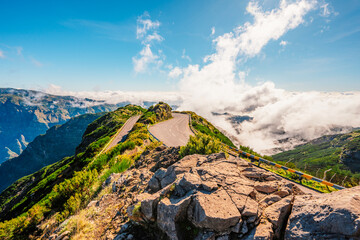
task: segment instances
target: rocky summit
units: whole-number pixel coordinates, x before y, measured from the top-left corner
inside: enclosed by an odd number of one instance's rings
[[[360,235],[360,187],[340,191],[329,194],[306,194],[293,183],[257,167],[243,159],[230,156],[226,157],[223,153],[208,155],[190,155],[178,161],[174,156],[175,150],[164,150],[160,148],[155,149],[155,155],[150,154],[142,156],[137,165],[120,175],[110,177],[106,184],[112,183],[112,190],[119,198],[123,211],[127,211],[128,218],[118,219],[118,235],[107,238],[122,239],[358,239]],[[101,200],[93,205],[101,205]]]

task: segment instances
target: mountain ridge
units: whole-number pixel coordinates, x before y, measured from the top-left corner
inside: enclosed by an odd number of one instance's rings
[[[43,167],[50,165],[64,158],[74,155],[75,149],[80,143],[84,132],[88,125],[96,119],[104,115],[106,113],[99,113],[95,114],[85,114],[72,118],[63,124],[54,126],[48,129],[45,134],[42,134],[36,137],[19,156],[5,161],[0,164],[0,176],[2,176],[0,180],[0,192],[12,183],[18,179],[39,170]]]
[[[64,123],[73,117],[87,113],[108,112],[126,104],[127,103],[120,103],[116,105],[108,104],[102,101],[98,101],[85,98],[85,99],[78,98],[71,96],[58,96],[44,93],[39,91],[7,88],[0,88],[0,163],[6,160],[19,155],[26,148],[27,144],[35,139],[38,135],[43,134],[51,127],[60,124]]]

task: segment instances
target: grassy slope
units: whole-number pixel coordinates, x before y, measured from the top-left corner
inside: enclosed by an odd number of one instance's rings
[[[191,111],[185,111],[182,113],[186,113],[191,115],[192,125],[193,128],[200,132],[204,134],[215,138],[221,142],[229,146],[234,147],[236,147],[235,146],[228,137],[227,137],[209,122],[204,118]]]
[[[18,180],[4,191],[0,196],[0,206],[2,207],[1,220],[10,219],[12,220],[0,223],[0,239],[25,239],[29,237],[29,233],[36,233],[36,226],[42,221],[47,218],[53,217],[56,221],[60,222],[79,208],[83,206],[97,191],[94,187],[101,177],[98,170],[101,171],[104,166],[96,166],[96,159],[94,157],[108,141],[118,128],[120,128],[127,119],[134,115],[140,114],[147,111],[140,107],[130,105],[109,113],[90,124],[84,135],[82,143],[77,150],[77,155],[69,158],[66,158],[52,165],[46,167],[33,174]],[[134,143],[129,142],[124,145],[120,145],[110,153],[112,158],[129,148],[135,147]],[[115,171],[126,167],[126,160],[121,163],[116,159],[111,166]]]
[[[281,164],[304,171],[318,177],[323,178],[325,170],[331,169],[333,170],[327,172],[326,179],[338,184],[341,184],[345,178],[344,185],[348,187],[358,185],[360,180],[360,159],[356,159],[352,154],[357,154],[360,150],[360,131],[355,131],[348,134],[344,134],[325,136],[307,143],[307,144],[295,147],[295,149],[277,154],[272,156],[273,160]]]
[[[78,147],[76,155],[62,160],[52,165],[46,167],[33,174],[20,179],[3,192],[0,196],[0,205],[2,209],[0,217],[5,222],[0,222],[0,239],[26,239],[32,236],[41,236],[43,230],[41,226],[48,228],[55,227],[60,223],[77,212],[99,193],[102,183],[111,173],[124,171],[147,149],[157,147],[159,143],[149,143],[150,137],[146,125],[171,118],[171,109],[166,103],[161,103],[147,110],[137,106],[129,105],[107,114],[91,123],[85,132],[81,143]],[[125,142],[119,144],[108,152],[97,155],[114,134],[132,115],[144,114],[130,132]]]

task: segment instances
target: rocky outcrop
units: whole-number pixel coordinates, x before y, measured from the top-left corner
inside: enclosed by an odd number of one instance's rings
[[[230,238],[268,239],[274,236],[280,236],[280,231],[286,223],[291,207],[294,192],[300,192],[294,185],[273,174],[254,166],[242,159],[231,157],[226,158],[224,154],[213,154],[208,156],[196,155],[188,156],[168,167],[158,169],[149,181],[147,189],[148,193],[141,194],[137,197],[139,209],[134,218],[143,224],[155,225],[160,229],[171,239],[189,239],[189,234],[186,229],[193,233],[192,238],[201,239],[214,239],[218,237],[226,239]],[[128,211],[129,215],[134,215],[134,211]]]
[[[171,111],[172,111],[171,107],[167,104],[163,102],[159,102],[159,103],[153,106],[149,107],[148,111],[151,112],[155,113],[156,121],[163,121],[172,118],[172,116]]]
[[[242,159],[231,157],[226,158],[224,154],[213,154],[208,156],[192,155],[179,160],[178,148],[167,148],[162,146],[150,151],[145,151],[130,169],[121,174],[113,174],[103,183],[103,187],[108,188],[111,193],[103,195],[100,199],[89,203],[88,208],[92,208],[91,212],[96,212],[97,216],[103,214],[101,220],[93,219],[99,228],[106,230],[100,234],[98,239],[209,239],[217,240],[226,239],[352,239],[359,239],[360,202],[360,187],[340,191],[329,194],[321,194],[305,195],[298,187],[276,175],[254,166]],[[55,232],[63,232],[62,225]]]
[[[166,238],[173,239],[266,239],[360,239],[360,187],[353,188],[327,194],[305,194],[294,184],[276,175],[254,166],[242,159],[231,157],[226,158],[224,154],[213,154],[208,156],[194,155],[185,157],[167,168],[159,168],[152,176],[148,182],[145,192],[136,197],[134,203],[128,210],[129,217],[148,229],[157,229],[164,233]],[[124,232],[122,236],[127,236]]]
[[[339,191],[328,194],[311,196],[299,196],[295,198],[294,204],[286,231],[285,238],[288,239],[360,239],[360,187],[356,187]]]

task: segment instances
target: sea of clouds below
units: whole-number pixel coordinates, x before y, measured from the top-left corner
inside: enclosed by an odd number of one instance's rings
[[[207,90],[209,94],[189,95],[185,92],[126,92],[120,91],[76,92],[64,91],[59,88],[52,86],[46,90],[47,93],[59,95],[70,95],[82,98],[91,98],[97,100],[103,100],[107,103],[114,104],[121,102],[128,102],[141,105],[146,101],[151,102],[163,101],[179,107],[177,110],[189,110],[198,113],[223,130],[238,144],[249,146],[264,154],[268,154],[293,148],[294,146],[325,135],[339,133],[348,132],[355,128],[360,127],[360,92],[347,92],[343,93],[337,92],[289,92],[275,87],[274,83],[267,82],[256,86],[242,85],[242,89],[235,89],[227,92]],[[252,120],[239,123],[230,120],[228,116],[250,116]]]

